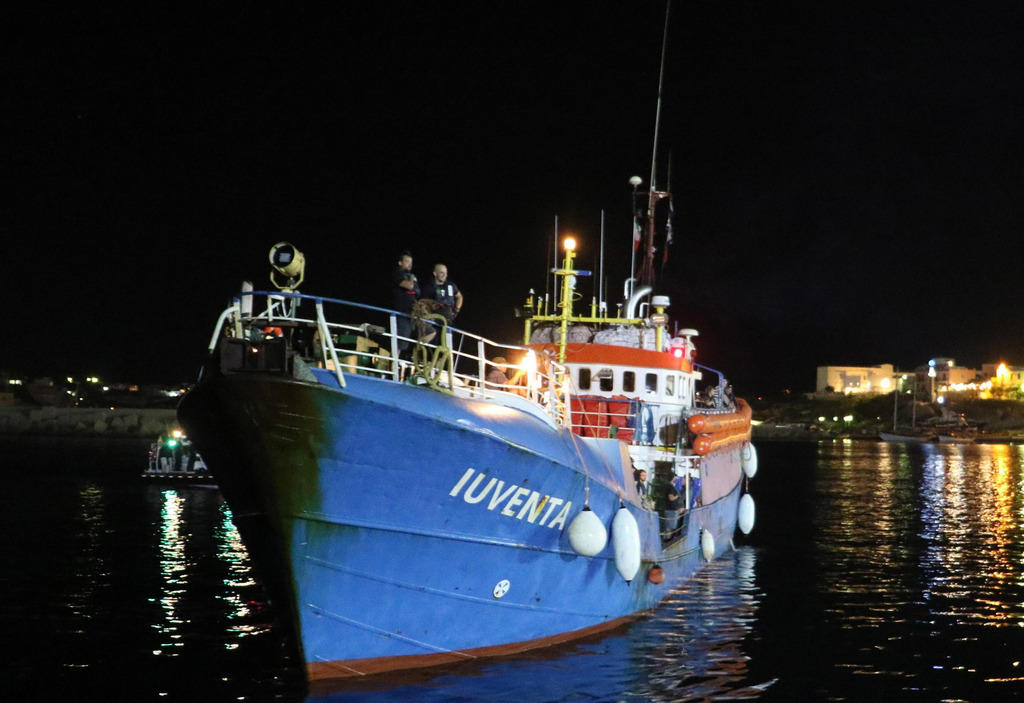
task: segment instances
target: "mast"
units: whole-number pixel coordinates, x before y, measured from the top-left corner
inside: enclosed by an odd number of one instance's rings
[[[647,220],[646,234],[644,241],[644,254],[639,273],[640,284],[654,286],[654,260],[655,208],[658,200],[669,195],[667,191],[658,191],[656,187],[656,168],[664,74],[671,0],[667,0],[659,76],[654,135],[652,151],[652,161],[647,210]]]

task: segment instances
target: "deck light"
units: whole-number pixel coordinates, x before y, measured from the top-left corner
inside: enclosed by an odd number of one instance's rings
[[[567,237],[563,243],[564,249],[567,251],[574,251],[576,247],[576,240],[572,237]]]

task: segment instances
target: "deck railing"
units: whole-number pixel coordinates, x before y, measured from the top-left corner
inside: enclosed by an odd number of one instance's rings
[[[378,307],[343,300],[289,292],[243,291],[219,317],[209,347],[211,354],[222,336],[260,340],[274,336],[289,336],[292,348],[310,364],[332,370],[343,388],[346,374],[357,374],[403,382],[422,383],[458,396],[497,399],[513,405],[522,405],[524,401],[566,426],[570,425],[566,368],[547,356],[522,346],[499,343],[451,326],[438,314],[421,318]],[[491,377],[491,371],[502,366],[505,379]],[[499,356],[508,360],[504,365],[494,361]]]

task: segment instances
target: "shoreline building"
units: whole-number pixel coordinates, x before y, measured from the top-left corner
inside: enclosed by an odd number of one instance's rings
[[[942,402],[941,398],[953,389],[960,388],[971,390],[983,380],[983,371],[967,367],[956,365],[955,359],[947,357],[936,357],[929,360],[926,365],[919,366],[914,369],[919,397],[928,396],[931,402],[938,400]]]
[[[1013,398],[1024,399],[1024,366],[1013,366],[1003,362],[984,363],[980,369],[957,365],[955,359],[948,357],[935,357],[909,371],[900,372],[891,364],[880,364],[869,366],[818,366],[815,390],[811,396],[821,396],[833,393],[848,395],[885,394],[897,389],[907,392],[914,392],[918,399],[942,403],[949,396],[964,398]]]
[[[890,393],[896,385],[898,374],[894,369],[894,365],[886,363],[870,366],[818,366],[815,393],[824,393],[833,392],[847,395],[871,393]]]

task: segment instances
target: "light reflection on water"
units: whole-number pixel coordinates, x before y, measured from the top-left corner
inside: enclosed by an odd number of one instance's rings
[[[825,625],[843,639],[832,651],[834,670],[848,672],[853,689],[831,688],[843,700],[856,700],[872,691],[901,697],[921,690],[943,691],[943,696],[973,700],[1020,693],[1024,652],[1024,594],[1021,590],[1024,561],[1022,508],[1024,447],[1003,445],[964,445],[839,442],[819,444],[816,472],[815,559],[822,576],[817,585]],[[1007,631],[1002,636],[988,630]]]
[[[218,508],[219,519],[214,534],[218,545],[217,556],[228,569],[226,576],[223,580],[224,590],[216,595],[227,605],[229,624],[227,629],[228,634],[240,638],[269,632],[271,628],[267,624],[254,622],[251,618],[258,613],[255,609],[259,602],[243,596],[257,586],[248,553],[238,531],[233,522],[230,509],[226,503],[221,503]],[[229,649],[235,649],[239,644],[228,641],[225,646]]]
[[[174,656],[173,648],[183,646],[182,632],[190,616],[181,612],[182,601],[188,597],[190,581],[194,580],[200,567],[210,576],[211,564],[201,562],[202,551],[210,545],[224,575],[210,595],[222,604],[223,617],[227,619],[225,649],[237,649],[239,638],[270,631],[269,624],[254,622],[252,618],[260,602],[252,600],[251,592],[256,586],[248,553],[232,520],[230,508],[220,499],[215,490],[203,486],[162,490],[159,526],[159,547],[161,579],[159,601],[164,614],[162,622],[154,625],[155,630],[162,635],[159,646],[153,653]],[[198,526],[184,514],[187,507],[204,518]],[[206,524],[209,518],[209,534],[193,535],[192,530]],[[192,541],[200,543],[193,549],[189,549]]]
[[[78,619],[86,621],[96,618],[98,614],[92,605],[108,582],[109,577],[108,568],[100,548],[106,525],[102,497],[102,491],[95,483],[86,483],[78,490],[79,508],[77,519],[82,528],[78,534],[78,557],[74,563],[74,581],[76,588],[68,594],[67,604],[72,620]],[[84,627],[78,633],[85,632]]]
[[[648,673],[647,685],[631,693],[634,698],[660,701],[703,700],[727,697],[732,700],[754,700],[775,682],[771,679],[757,682],[750,681],[749,656],[742,645],[756,622],[762,594],[755,583],[757,556],[754,548],[742,547],[735,552],[709,565],[663,603],[651,619],[637,625],[631,635],[635,642],[637,659]]]

